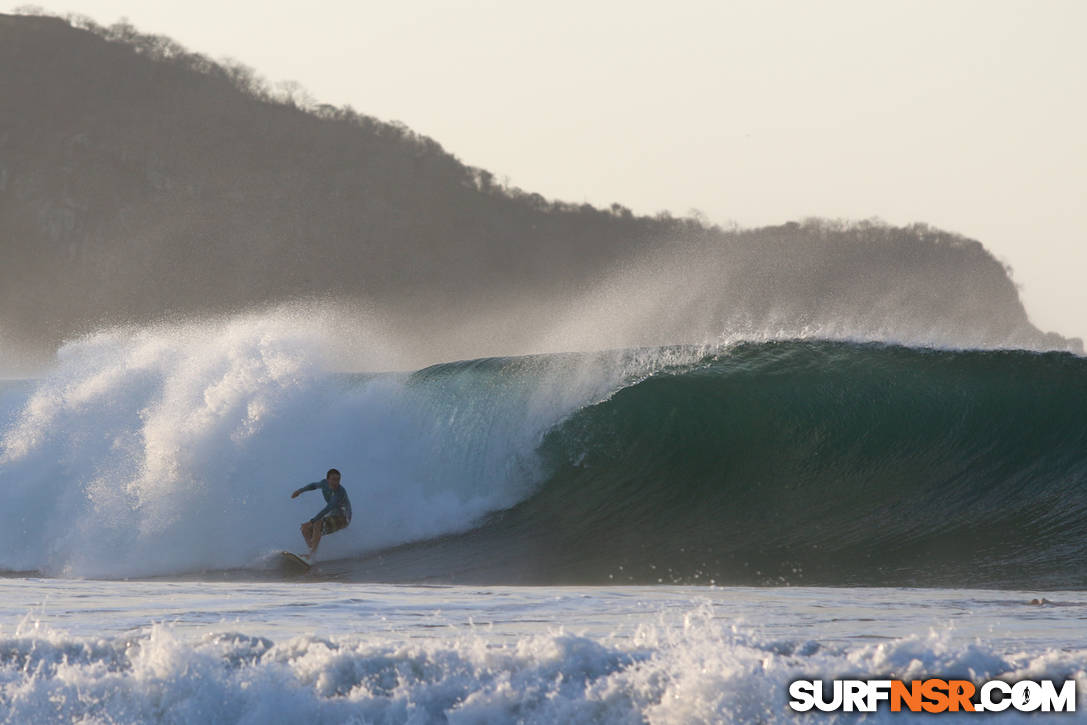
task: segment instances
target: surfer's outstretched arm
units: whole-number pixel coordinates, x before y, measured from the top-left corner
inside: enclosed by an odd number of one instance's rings
[[[323,482],[315,482],[306,485],[297,489],[291,494],[291,498],[295,498],[302,493],[307,491],[314,490],[320,487]]]

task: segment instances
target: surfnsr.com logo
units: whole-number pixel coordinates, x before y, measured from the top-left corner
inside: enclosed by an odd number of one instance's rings
[[[972,712],[999,712],[1011,709],[1021,712],[1074,712],[1076,708],[1076,681],[1067,680],[1059,684],[1051,680],[1027,680],[1011,683],[1000,680],[990,680],[978,686],[967,680],[929,678],[925,680],[877,680],[844,679],[825,682],[821,680],[796,680],[789,685],[790,708],[800,713],[814,709],[825,712],[874,712],[885,706],[893,712],[906,711],[918,713]]]

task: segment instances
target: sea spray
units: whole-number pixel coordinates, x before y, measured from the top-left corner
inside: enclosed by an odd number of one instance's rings
[[[507,508],[530,494],[542,474],[536,450],[546,432],[577,408],[600,400],[628,381],[675,360],[675,354],[623,353],[472,362],[439,366],[414,373],[352,374],[337,372],[344,334],[288,309],[214,320],[105,331],[69,343],[61,350],[55,368],[36,384],[0,439],[0,493],[4,522],[0,536],[0,570],[38,570],[51,574],[118,577],[251,567],[268,551],[301,546],[297,525],[320,507],[318,501],[290,501],[287,494],[299,485],[319,478],[328,466],[340,467],[355,506],[353,526],[323,544],[322,555],[335,558],[464,530],[488,512]]]

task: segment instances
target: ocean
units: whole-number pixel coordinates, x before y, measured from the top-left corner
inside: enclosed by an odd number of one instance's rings
[[[1032,606],[1030,592],[957,589],[661,586],[514,587],[426,586],[325,582],[118,581],[24,578],[1,580],[0,706],[6,722],[477,723],[788,722],[798,716],[787,707],[787,685],[796,678],[861,675],[912,678],[934,673],[978,679],[1078,679],[1081,693],[1085,679],[1087,595],[1082,592],[1047,592],[1048,605]],[[816,722],[856,721],[856,715],[820,713],[803,717]],[[944,714],[937,720],[976,721],[978,716]],[[881,711],[869,719],[901,721],[903,717]],[[997,721],[1046,717],[1005,713]]]
[[[743,339],[704,345],[466,360],[409,371],[345,372],[320,328],[258,314],[108,331],[71,341],[41,378],[0,383],[0,722],[712,722],[857,721],[853,712],[795,714],[788,706],[788,683],[801,678],[1073,679],[1087,696],[1087,360],[1069,353],[911,347],[849,340]],[[350,528],[325,538],[311,572],[296,576],[281,568],[278,551],[304,549],[298,526],[324,505],[316,492],[290,500],[291,490],[322,477],[328,467],[340,469],[355,512]],[[1005,712],[998,721],[1070,716]],[[919,717],[880,710],[866,721]],[[977,714],[949,713],[939,719],[977,721]]]

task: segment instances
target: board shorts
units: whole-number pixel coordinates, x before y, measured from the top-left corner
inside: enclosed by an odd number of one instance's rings
[[[333,513],[325,516],[320,519],[322,535],[327,535],[347,527],[349,523],[348,519],[343,514],[337,513]]]

